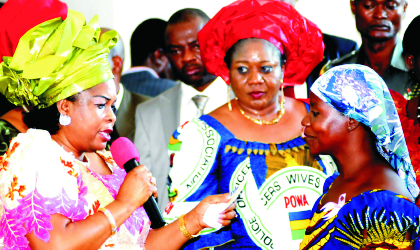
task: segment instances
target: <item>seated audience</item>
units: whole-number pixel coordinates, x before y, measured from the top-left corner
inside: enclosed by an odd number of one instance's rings
[[[414,83],[408,94],[408,98],[407,111],[408,117],[414,120],[417,124],[420,123],[420,47],[418,43],[420,36],[419,29],[420,31],[420,16],[415,17],[407,28],[404,35],[403,42],[403,46],[404,56],[407,67],[409,70],[409,74],[412,79]]]
[[[223,78],[232,88],[236,98],[210,113],[191,120],[178,128],[169,141],[169,153],[171,157],[171,169],[168,181],[170,203],[164,213],[168,221],[172,221],[209,195],[233,191],[247,179],[244,190],[238,199],[238,219],[229,226],[221,229],[206,230],[198,239],[189,242],[184,249],[200,249],[206,247],[217,247],[217,249],[296,249],[301,239],[300,235],[291,233],[289,223],[289,212],[303,213],[313,205],[319,194],[310,195],[317,185],[322,192],[322,181],[327,177],[322,171],[329,172],[329,163],[313,157],[301,136],[303,128],[300,122],[310,107],[303,102],[287,97],[280,91],[286,84],[290,86],[303,83],[311,71],[323,57],[322,32],[312,23],[300,15],[293,7],[278,0],[268,1],[247,0],[235,2],[219,11],[203,28],[198,34],[198,39],[204,64],[209,72]],[[319,183],[310,190],[305,188],[289,192],[289,196],[298,194],[305,197],[301,207],[296,208],[296,199],[294,205],[284,206],[286,197],[281,195],[287,190],[287,172],[305,176],[310,172],[313,183],[317,177]],[[292,188],[302,188],[302,183]],[[284,71],[281,64],[285,61]]]
[[[138,105],[136,112],[136,132],[134,141],[141,156],[141,163],[147,165],[152,173],[156,176],[159,195],[159,205],[162,211],[168,203],[166,184],[170,162],[167,156],[168,142],[173,132],[178,126],[195,117],[210,112],[224,104],[229,97],[228,89],[222,79],[208,73],[202,62],[197,38],[197,34],[210,18],[203,11],[196,9],[182,9],[173,14],[169,19],[165,34],[166,50],[174,71],[175,77],[179,80],[176,86],[148,102]]]
[[[332,68],[320,77],[311,88],[310,99],[311,106],[310,111],[301,122],[305,129],[306,140],[313,154],[331,154],[336,160],[339,172],[328,178],[324,185],[324,193],[316,202],[311,213],[311,220],[299,249],[420,249],[418,223],[420,216],[420,209],[413,203],[419,192],[397,111],[392,98],[386,85],[380,76],[370,68],[362,65],[349,64]]]
[[[81,13],[67,9],[67,5],[57,0],[9,0],[0,11],[0,41],[11,41],[8,45],[0,48],[0,55],[4,60],[0,65],[0,91],[9,101],[18,106],[26,105],[34,107],[24,118],[25,123],[30,129],[14,138],[9,149],[0,160],[0,200],[3,207],[0,211],[0,242],[4,242],[4,249],[178,249],[192,236],[208,226],[203,221],[203,216],[210,204],[226,202],[228,194],[208,197],[176,222],[155,230],[150,230],[150,221],[142,205],[152,195],[156,196],[157,192],[151,173],[142,164],[127,174],[117,166],[109,152],[104,150],[115,122],[114,107],[117,93],[107,58],[110,49],[116,44],[118,35],[115,31],[106,32],[101,37],[97,17],[87,24]],[[227,226],[235,216],[234,205],[220,215],[219,222]],[[84,154],[89,152],[89,158]]]
[[[399,93],[407,98],[409,91],[412,87],[412,81],[408,74],[408,70],[404,62],[402,51],[402,44],[398,36],[401,26],[402,21],[405,15],[408,4],[406,0],[391,1],[375,0],[351,0],[351,9],[355,17],[357,29],[361,35],[362,39],[362,44],[360,49],[338,59],[329,62],[320,73],[325,72],[332,67],[339,65],[356,63],[368,66],[377,72],[383,79],[389,88]]]
[[[164,39],[164,34],[167,23],[160,19],[148,19],[143,22],[136,28],[131,37],[130,43],[131,57],[131,68],[122,76],[121,80],[126,89],[135,93],[154,97],[160,94],[176,85],[176,82],[169,80],[173,78],[171,66],[169,61],[163,50],[165,46]]]

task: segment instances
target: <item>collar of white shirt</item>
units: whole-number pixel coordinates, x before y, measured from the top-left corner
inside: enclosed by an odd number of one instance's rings
[[[182,82],[181,83],[181,103],[180,120],[180,124],[182,124],[186,121],[188,121],[197,116],[197,108],[195,104],[192,99],[195,95],[204,95],[210,98],[209,99],[204,109],[204,113],[207,114],[221,106],[227,102],[227,89],[228,89],[227,85],[222,78],[218,77],[202,92],[198,91],[192,87]]]

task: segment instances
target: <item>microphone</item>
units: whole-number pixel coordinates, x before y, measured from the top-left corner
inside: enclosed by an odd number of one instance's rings
[[[123,166],[127,173],[139,165],[140,156],[135,146],[128,138],[124,137],[120,137],[112,143],[110,149],[111,153],[114,159],[118,166]],[[151,221],[151,229],[158,229],[165,225],[166,223],[162,216],[161,212],[159,208],[153,195],[143,204],[143,206],[148,216]]]

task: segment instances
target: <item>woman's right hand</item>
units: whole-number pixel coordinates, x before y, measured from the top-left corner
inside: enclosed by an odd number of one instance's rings
[[[141,206],[148,200],[151,195],[157,196],[157,189],[155,185],[151,181],[153,177],[151,173],[144,165],[140,165],[129,172],[126,176],[124,181],[121,186],[117,196],[116,196],[115,200],[124,204],[130,208],[134,210]]]

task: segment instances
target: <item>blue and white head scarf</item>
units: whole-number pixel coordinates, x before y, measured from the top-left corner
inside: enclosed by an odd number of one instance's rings
[[[415,199],[419,193],[419,188],[416,183],[415,173],[412,166],[399,117],[393,100],[387,86],[380,76],[373,70],[366,66],[354,64],[345,65],[334,67],[318,78],[311,88],[311,91],[322,100],[343,114],[360,122],[371,128],[372,132],[376,135],[376,146],[379,152],[392,166],[397,172],[400,177],[405,183],[409,191]]]

